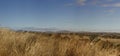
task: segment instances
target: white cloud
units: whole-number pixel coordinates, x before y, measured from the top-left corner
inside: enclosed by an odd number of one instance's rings
[[[119,7],[120,7],[120,3],[115,3],[117,4],[113,4],[110,6]]]
[[[116,11],[112,9],[109,10],[104,11],[106,12],[113,13]]]
[[[92,3],[93,4],[95,4],[95,6],[98,2],[98,0],[93,0]]]
[[[120,3],[114,3],[112,4],[102,4],[103,7],[120,7]]]
[[[97,6],[110,7],[120,7],[120,2],[114,3],[114,0],[89,0],[91,1],[85,0],[74,0],[78,3],[74,3],[74,5],[76,4],[77,4],[81,6],[90,5],[96,6],[97,4]],[[69,6],[73,5],[73,4],[65,4]]]
[[[86,1],[88,0],[78,0],[77,3],[82,6],[86,5]]]
[[[111,16],[115,14],[116,10],[112,9],[107,10],[103,11],[107,13],[106,15]]]

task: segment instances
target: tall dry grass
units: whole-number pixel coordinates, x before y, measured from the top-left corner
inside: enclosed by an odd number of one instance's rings
[[[0,56],[120,56],[120,45],[119,41],[117,44],[116,42],[104,41],[99,39],[95,39],[91,41],[92,40],[86,37],[88,36],[80,36],[73,33],[74,34],[64,33],[66,34],[48,33],[39,33],[23,32],[17,32],[6,29],[0,29]]]

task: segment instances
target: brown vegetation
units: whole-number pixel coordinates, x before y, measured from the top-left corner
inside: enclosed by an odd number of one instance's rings
[[[119,39],[115,37],[117,39],[112,40],[113,38],[115,36],[112,36],[112,38],[109,38],[109,35],[106,39],[105,36],[99,36],[102,34],[96,34],[98,35],[91,33],[93,34],[89,33],[46,33],[40,32],[42,33],[38,32],[17,32],[6,29],[0,29],[0,56],[120,56],[120,39]],[[119,35],[118,33],[117,35]]]

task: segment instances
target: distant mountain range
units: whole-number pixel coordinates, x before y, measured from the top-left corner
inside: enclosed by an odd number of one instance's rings
[[[26,28],[17,29],[17,31],[30,31],[43,32],[72,32],[68,30],[63,30],[56,28],[41,28],[29,27],[24,27]]]
[[[77,31],[68,29],[69,30],[63,29],[61,29],[53,27],[49,28],[45,28],[33,27],[24,27],[20,28],[22,27],[17,28],[13,28],[5,27],[0,27],[0,28],[5,29],[7,28],[8,29],[16,31],[28,31],[41,32],[62,32],[66,33],[71,32],[78,32],[76,33],[85,32],[95,32],[102,33],[100,32],[104,33],[103,32],[111,33],[109,32],[114,33],[120,33],[119,31],[120,31],[119,29],[112,29],[116,31],[108,30],[103,30],[105,31],[100,30],[102,31],[92,30],[86,31],[81,29],[81,31]]]

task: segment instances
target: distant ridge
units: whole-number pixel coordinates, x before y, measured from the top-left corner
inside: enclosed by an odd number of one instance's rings
[[[40,28],[30,27],[26,27],[24,28],[16,30],[19,31],[29,31],[42,32],[73,32],[68,30],[63,30],[56,28]]]

